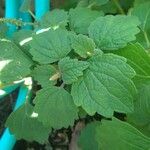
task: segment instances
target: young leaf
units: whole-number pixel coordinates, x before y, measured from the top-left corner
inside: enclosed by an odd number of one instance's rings
[[[78,35],[72,35],[71,38],[71,46],[77,54],[84,58],[88,58],[87,57],[92,55],[94,52],[94,48],[95,50],[96,46],[93,40],[84,35],[80,34]]]
[[[49,132],[52,130],[49,128],[44,127],[37,119],[38,118],[34,116],[33,108],[32,106],[28,104],[24,104],[18,109],[10,115],[6,123],[6,126],[9,127],[10,131],[14,134],[17,139],[22,139],[22,138],[28,141],[36,141],[40,143],[43,143],[47,141],[49,136]]]
[[[124,57],[128,59],[127,60],[131,67],[134,68],[134,69],[138,75],[143,76],[150,76],[150,58],[148,54],[145,50],[140,44],[136,43],[137,44],[129,44],[128,46],[124,48],[114,52],[114,53]]]
[[[34,100],[35,106],[35,112],[38,113],[38,120],[42,122],[45,126],[51,127],[57,129],[59,129],[63,127],[67,128],[69,125],[73,125],[74,124],[74,120],[78,118],[78,113],[77,115],[78,110],[73,101],[71,96],[67,91],[60,87],[48,86],[37,92],[37,94]]]
[[[50,12],[47,12],[42,18],[40,22],[40,25],[45,28],[46,27],[53,27],[53,28],[61,26],[61,27],[65,27],[67,25],[68,19],[68,13],[66,11],[58,9],[55,9]]]
[[[149,150],[150,146],[150,138],[146,137],[135,128],[129,124],[121,121],[117,119],[113,118],[112,121],[104,120],[103,120],[101,125],[97,126],[96,131],[96,139],[99,145],[99,149],[103,150],[107,150],[111,148],[111,150]]]
[[[81,149],[84,150],[99,150],[98,147],[98,142],[96,140],[95,136],[96,132],[96,128],[99,124],[99,122],[95,122],[88,124],[81,132],[81,134],[78,140],[78,144]]]
[[[60,29],[54,30],[50,29],[49,31],[44,32],[37,35],[33,36],[33,39],[30,44],[31,44],[31,48],[30,52],[33,56],[33,59],[41,64],[47,64],[55,62],[65,57],[71,50],[69,37],[68,36],[69,32],[68,32],[65,30]]]
[[[139,32],[139,30],[137,26],[139,25],[139,22],[137,18],[133,16],[116,15],[118,16],[107,15],[107,16],[98,18],[94,21],[91,24],[89,28],[89,35],[94,41],[99,48],[103,50],[116,50],[118,49],[126,46],[128,42],[132,41],[136,39],[135,35]]]
[[[112,54],[100,54],[102,55],[97,55],[92,57],[88,62],[89,62],[89,67],[84,73],[83,77],[78,80],[77,82],[73,83],[71,92],[75,103],[78,106],[82,106],[84,110],[85,109],[88,114],[92,115],[96,112],[106,117],[112,117],[114,111],[125,113],[134,111],[133,110],[133,99],[136,92],[135,86],[134,85],[131,79],[135,76],[135,73],[133,69],[126,63],[126,59]]]
[[[50,79],[53,75],[57,73],[57,70],[51,65],[41,65],[43,66],[38,66],[33,70],[32,75],[34,79],[34,80],[38,81],[38,82],[42,87],[50,85],[55,85],[57,81],[58,80],[50,80]]]
[[[30,74],[30,67],[33,65],[31,60],[29,59],[27,55],[22,52],[15,44],[10,41],[0,41],[0,48],[1,46],[0,55],[0,84],[9,84],[14,82],[12,81],[20,80],[24,78],[25,77]]]
[[[103,13],[102,12],[94,11],[91,10],[87,8],[78,7],[74,9],[70,9],[69,14],[69,22],[71,30],[72,30],[78,33],[87,34],[88,32],[88,28],[91,22],[97,18],[98,17],[103,15]]]
[[[68,57],[65,58],[59,61],[59,63],[58,63],[60,71],[62,75],[63,82],[66,84],[71,84],[79,79],[77,78],[83,75],[83,70],[87,69],[88,67],[88,63],[83,61],[79,61],[76,59],[71,59]]]

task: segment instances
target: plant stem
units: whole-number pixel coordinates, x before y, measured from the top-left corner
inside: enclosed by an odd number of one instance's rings
[[[121,14],[125,14],[125,13],[120,4],[118,1],[119,0],[113,0],[116,6]]]
[[[24,22],[20,20],[14,19],[9,18],[11,19],[8,18],[0,18],[0,23],[7,23],[15,25],[21,27],[21,26],[30,25],[34,26],[35,24],[36,23],[28,22]]]
[[[31,10],[28,10],[28,11],[30,14],[34,19],[35,21],[36,19],[36,17]]]
[[[146,31],[143,31],[144,37],[146,41],[147,47],[148,48],[150,48],[150,40],[149,39]]]

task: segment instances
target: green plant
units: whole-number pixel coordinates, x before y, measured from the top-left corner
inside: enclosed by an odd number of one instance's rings
[[[33,100],[27,102],[21,107],[10,115],[6,123],[10,130],[18,139],[22,138],[30,141],[34,140],[44,144],[52,130],[57,130],[71,126],[73,131],[77,123],[81,122],[86,125],[78,139],[79,148],[86,150],[95,150],[99,149],[104,150],[149,150],[150,146],[150,86],[150,59],[149,55],[150,43],[149,38],[150,34],[150,2],[145,2],[141,4],[140,1],[136,1],[134,7],[125,15],[127,8],[122,8],[119,2],[116,0],[110,5],[114,1],[102,0],[97,0],[85,1],[81,0],[77,8],[71,8],[68,12],[63,10],[57,9],[44,15],[41,21],[32,23],[35,30],[31,31],[20,30],[14,34],[12,40],[5,39],[5,26],[1,25],[2,31],[0,34],[1,39],[0,44],[1,51],[0,52],[0,79],[1,87],[11,84],[18,80],[31,76],[33,80],[33,84],[36,94]],[[22,26],[28,24],[15,20],[11,21],[2,19],[3,22],[7,22]],[[111,10],[115,4],[116,8]],[[106,8],[110,7],[109,12]]]

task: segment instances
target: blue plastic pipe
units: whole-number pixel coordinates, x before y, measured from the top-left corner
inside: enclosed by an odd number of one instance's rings
[[[20,86],[20,84],[16,84],[14,85],[8,86],[4,88],[1,90],[2,94],[0,94],[0,99],[1,101],[3,97],[9,94],[14,91],[14,90]]]
[[[28,13],[24,13],[20,12],[20,18],[21,18],[23,22],[32,22],[32,19],[30,14]],[[27,25],[21,28],[24,29],[32,30],[32,26],[31,25]]]
[[[10,133],[8,128],[6,128],[0,140],[0,150],[12,150],[14,146],[16,141],[15,136]],[[24,102],[26,99],[26,97],[29,91],[28,87],[27,87],[23,85],[20,87],[19,93],[16,104],[14,110],[15,110],[21,106]]]
[[[48,11],[50,10],[50,0],[35,0],[35,15],[37,20],[40,20],[43,15]]]
[[[12,150],[16,141],[15,136],[10,133],[8,128],[6,128],[1,138],[0,139],[0,150]],[[6,12],[5,17],[8,18],[14,18],[18,19],[19,15],[19,0],[5,0],[6,2]],[[36,19],[39,20],[40,20],[43,15],[48,11],[50,10],[50,0],[36,0],[35,3],[35,9]],[[16,104],[14,110],[15,110],[21,106],[24,102],[28,93],[29,89],[25,86],[23,84],[20,88],[19,93]],[[12,25],[10,26],[9,35],[10,35],[15,31],[18,29],[14,26]],[[11,87],[7,89],[4,89],[8,92],[10,92],[14,90],[14,87]],[[26,19],[29,19],[29,17],[25,15],[23,18],[27,21]]]
[[[23,22],[32,22],[32,18],[30,14],[31,13],[25,12],[20,12],[19,18],[20,17],[21,18]],[[21,28],[23,29],[27,29],[32,30],[32,26],[28,25]],[[25,0],[20,0],[20,8],[21,6],[24,1]]]
[[[19,15],[19,0],[5,0],[5,7],[6,5],[5,14],[5,18],[18,19]],[[12,33],[17,30],[17,27],[15,25],[11,25],[9,24],[10,29],[9,27],[8,37],[9,35],[10,37]]]

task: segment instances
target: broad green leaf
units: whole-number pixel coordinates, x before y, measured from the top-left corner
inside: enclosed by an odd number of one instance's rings
[[[55,9],[50,12],[47,12],[42,18],[40,22],[40,25],[43,27],[49,27],[58,28],[60,26],[65,27],[67,25],[68,19],[68,15],[66,11],[58,9]]]
[[[57,81],[55,80],[51,80],[51,77],[57,73],[57,70],[51,65],[41,65],[43,66],[39,66],[35,67],[32,73],[32,75],[34,79],[34,80],[38,81],[38,82],[42,87],[50,85],[55,85]]]
[[[67,91],[60,87],[48,86],[43,89],[37,92],[37,94],[34,100],[35,106],[35,112],[38,113],[38,120],[40,121],[46,126],[54,128],[59,129],[63,127],[67,128],[69,126],[74,124],[74,120],[78,118],[78,113],[77,115],[78,110],[73,101],[71,96]]]
[[[109,2],[104,5],[103,5],[99,8],[106,14],[117,14],[118,9],[115,4],[113,0],[110,0]]]
[[[129,112],[133,112],[133,101],[136,90],[134,85],[131,79],[135,76],[135,73],[133,69],[126,63],[126,59],[122,57],[116,55],[110,54],[100,54],[102,55],[97,55],[92,57],[88,62],[89,62],[89,67],[84,73],[83,77],[78,80],[77,82],[73,83],[71,92],[75,103],[78,106],[82,106],[85,111],[90,115],[94,115],[95,111],[96,112],[106,117],[112,117],[114,112],[115,111],[125,113]]]
[[[80,34],[78,35],[72,35],[71,38],[71,46],[77,54],[84,58],[88,58],[87,57],[92,55],[94,52],[94,48],[95,50],[96,46],[93,40],[84,35]]]
[[[83,7],[91,7],[96,5],[97,7],[97,5],[100,6],[105,4],[110,0],[80,0],[78,4],[78,6]]]
[[[99,150],[98,147],[98,143],[95,138],[96,131],[96,127],[100,124],[98,122],[94,122],[89,124],[81,131],[81,134],[78,140],[78,144],[81,149],[84,150]]]
[[[91,22],[95,20],[98,17],[103,15],[103,13],[102,12],[94,11],[91,10],[87,8],[78,7],[74,9],[70,9],[69,14],[69,22],[71,30],[75,31],[77,33],[87,34],[88,32],[88,28]]]
[[[136,71],[137,75],[144,76],[150,76],[150,58],[148,54],[145,50],[140,44],[136,43],[137,44],[130,44],[126,47],[117,51],[114,52],[114,53],[124,57],[128,59],[127,60],[131,67]]]
[[[139,31],[139,30],[137,26],[139,25],[139,22],[137,18],[133,16],[115,15],[117,16],[108,15],[107,16],[98,18],[94,21],[91,24],[89,28],[89,35],[94,41],[99,48],[103,50],[116,50],[120,48],[122,48],[126,46],[128,42],[133,41],[137,38],[135,36]]]
[[[13,41],[17,44],[21,46],[23,45],[23,42],[22,41],[26,39],[31,37],[33,33],[33,31],[29,30],[21,29],[23,30],[20,30],[14,33],[12,39],[13,37]],[[25,44],[29,44],[27,43],[29,42],[25,43]]]
[[[16,32],[13,34],[12,39],[15,43],[16,44],[19,46],[21,46],[21,48],[25,53],[31,57],[31,54],[29,53],[30,45],[29,45],[32,38],[31,39],[32,35],[33,33],[34,35],[33,31],[29,30],[28,30],[22,29],[24,30],[20,30]]]
[[[102,124],[96,127],[96,139],[99,145],[99,149],[104,150],[109,150],[111,147],[111,150],[149,150],[150,146],[150,138],[149,138],[145,136],[135,128],[129,124],[125,122],[123,122],[117,119],[113,118],[112,121],[104,120],[103,119]]]
[[[150,39],[149,41],[150,37],[150,30],[147,31],[143,33],[144,32],[139,32],[141,33],[137,34],[136,39],[136,41],[140,43],[146,50],[149,50],[150,46],[150,41],[149,43]]]
[[[141,22],[141,23],[140,27],[142,31],[144,31],[150,29],[150,2],[146,2],[148,3],[141,3],[141,4],[134,7],[131,13],[133,16],[137,16]]]
[[[32,4],[31,6],[31,0],[23,0],[22,4],[20,8],[20,11],[23,12],[28,12],[31,8]]]
[[[61,73],[62,75],[63,82],[66,84],[71,84],[76,81],[77,81],[80,76],[83,76],[83,70],[84,70],[88,68],[88,63],[83,61],[79,61],[76,59],[71,59],[68,57],[65,58],[59,61],[58,65]]]
[[[138,95],[136,101],[134,101],[134,112],[130,114],[127,115],[127,118],[129,122],[133,123],[138,126],[145,126],[149,124],[150,126],[150,79],[146,79],[144,80],[136,83],[136,84],[138,91]]]
[[[5,24],[0,24],[0,39],[3,38],[5,38],[8,28]]]
[[[15,44],[10,41],[6,41],[0,41],[0,49],[1,47],[0,54],[0,84],[2,84],[3,85],[12,83],[13,81],[20,80],[29,75],[30,73],[30,68],[32,65],[32,61],[28,58],[29,57],[20,50]]]
[[[49,132],[51,131],[51,128],[46,128],[37,120],[37,116],[36,118],[35,115],[33,111],[33,107],[32,106],[28,104],[24,104],[18,109],[10,115],[6,123],[6,126],[9,127],[10,131],[14,134],[17,139],[24,139],[28,141],[36,141],[42,143],[46,142],[47,141],[49,136]]]
[[[137,5],[136,4],[132,10],[131,9],[131,13],[133,16],[137,16],[141,22],[140,29],[141,29],[141,33],[137,35],[137,39],[139,43],[140,42],[145,48],[150,48],[150,31],[149,33],[150,25],[150,2],[144,2],[142,3],[141,3]]]
[[[135,6],[145,3],[150,1],[148,0],[134,0],[134,6]]]
[[[70,42],[69,37],[69,32],[68,32],[65,30],[60,29],[54,30],[51,29],[51,30],[41,33],[37,35],[33,36],[33,39],[30,44],[31,44],[31,48],[30,52],[33,56],[33,59],[41,64],[47,64],[55,62],[65,57],[71,50]]]

